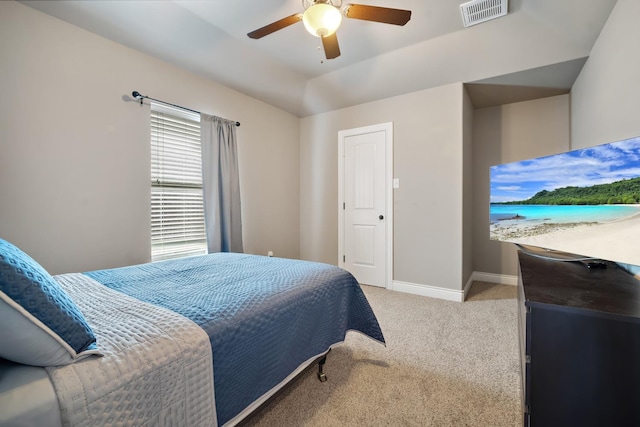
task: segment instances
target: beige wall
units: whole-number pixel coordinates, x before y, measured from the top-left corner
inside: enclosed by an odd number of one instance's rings
[[[640,15],[640,3],[634,0],[619,0],[569,98],[564,96],[473,111],[461,84],[452,84],[301,119],[215,83],[92,34],[15,2],[0,2],[0,200],[0,237],[16,242],[55,273],[124,265],[149,260],[148,107],[141,107],[127,98],[132,90],[242,122],[238,132],[246,252],[263,254],[270,250],[281,256],[337,263],[337,131],[388,121],[394,122],[395,141],[394,168],[401,187],[394,191],[395,241],[395,280],[459,290],[471,270],[500,274],[516,274],[515,254],[510,245],[488,241],[488,166],[567,150],[571,128],[573,149],[640,135],[640,84],[640,55],[635,42],[640,33],[632,18]]]
[[[463,85],[458,83],[303,118],[300,129],[300,237],[300,253],[302,258],[336,264],[338,259],[338,210],[337,154],[338,150],[337,131],[392,121],[394,129],[394,176],[400,180],[400,187],[394,191],[394,280],[417,284],[460,290],[462,286],[462,234],[463,146],[462,127],[463,105]]]
[[[53,273],[112,267],[148,261],[150,257],[149,118],[148,106],[142,107],[128,98],[133,90],[201,111],[240,121],[242,125],[238,130],[244,227],[244,244],[246,252],[266,254],[269,249],[281,256],[297,257],[299,253],[298,118],[261,102],[170,65],[92,34],[16,2],[0,2],[0,201],[0,236],[23,248]]]
[[[572,102],[571,111],[572,149],[582,148],[632,137],[640,136],[640,46],[640,27],[637,22],[640,15],[640,0],[619,0],[618,1],[593,48],[591,54],[571,91]]]
[[[483,273],[501,274],[513,276],[517,275],[517,263],[515,245],[489,240],[489,168],[494,165],[558,153],[569,150],[570,136],[570,98],[568,94],[540,99],[475,110],[473,126],[473,166],[474,174],[473,195],[474,213],[473,236],[474,270]]]

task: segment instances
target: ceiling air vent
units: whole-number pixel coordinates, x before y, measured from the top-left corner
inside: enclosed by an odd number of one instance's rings
[[[460,5],[464,27],[467,27],[506,15],[508,7],[507,0],[473,0]]]

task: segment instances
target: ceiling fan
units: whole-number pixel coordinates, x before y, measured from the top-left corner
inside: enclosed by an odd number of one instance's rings
[[[336,33],[342,20],[342,16],[349,18],[398,25],[403,26],[411,19],[411,11],[407,10],[356,4],[346,4],[342,7],[342,0],[302,0],[302,4],[305,10],[303,13],[297,13],[269,24],[247,34],[251,39],[258,39],[296,23],[302,20],[305,27],[312,35],[321,38],[326,58],[333,59],[341,55]]]

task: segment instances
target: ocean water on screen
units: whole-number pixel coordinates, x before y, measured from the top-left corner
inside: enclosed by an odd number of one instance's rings
[[[491,204],[490,209],[490,223],[502,220],[515,220],[554,223],[602,222],[608,222],[623,219],[634,215],[640,213],[640,206],[636,205],[511,205]]]

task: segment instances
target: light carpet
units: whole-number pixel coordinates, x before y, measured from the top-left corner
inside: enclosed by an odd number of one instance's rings
[[[318,382],[316,365],[306,371],[264,407],[242,424],[249,426],[452,426],[496,427],[521,425],[519,357],[518,352],[516,287],[475,281],[465,303],[457,303],[363,286],[364,291],[377,316],[387,342],[386,347],[358,333],[349,332],[345,343],[330,351],[325,369],[328,382]]]

